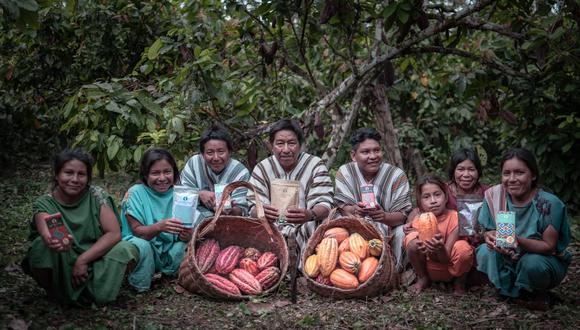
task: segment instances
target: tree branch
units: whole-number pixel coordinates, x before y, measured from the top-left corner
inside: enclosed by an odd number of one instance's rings
[[[489,53],[484,52],[481,56],[468,52],[454,48],[449,48],[434,46],[427,47],[411,48],[405,50],[403,53],[408,54],[438,53],[459,56],[477,61],[492,68],[512,76],[515,76],[527,79],[532,79],[532,75],[517,71],[510,67],[498,61],[493,52]]]
[[[497,33],[503,35],[516,39],[522,39],[524,36],[520,33],[512,32],[507,26],[487,22],[483,20],[472,17],[468,17],[463,20],[461,24],[462,25],[470,28],[477,29],[485,31],[492,31]]]
[[[480,11],[493,2],[493,0],[483,0],[478,2],[475,6],[466,9],[438,24],[433,25],[417,34],[414,38],[409,39],[401,43],[399,48],[394,48],[388,53],[375,58],[362,65],[359,69],[359,76],[352,74],[346,78],[333,90],[324,97],[312,105],[306,112],[304,116],[308,121],[312,114],[325,108],[335,102],[353,87],[357,85],[365,76],[380,68],[383,63],[387,61],[400,56],[405,50],[418,43],[445,30],[452,28],[460,24],[462,19],[474,13]]]

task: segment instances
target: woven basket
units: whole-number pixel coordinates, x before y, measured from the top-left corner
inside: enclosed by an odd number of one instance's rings
[[[382,253],[379,260],[379,264],[375,272],[367,281],[360,285],[355,289],[348,290],[322,284],[315,281],[303,272],[304,277],[307,279],[307,285],[310,290],[320,295],[338,299],[359,298],[374,296],[381,294],[386,290],[396,286],[397,277],[395,267],[394,257],[390,248],[389,241],[374,224],[359,217],[346,216],[331,220],[337,210],[333,210],[325,221],[318,227],[310,238],[303,252],[302,259],[304,263],[306,258],[315,253],[316,247],[322,240],[325,232],[329,229],[336,227],[341,227],[347,229],[351,234],[355,232],[359,233],[364,239],[368,240],[378,238],[384,242]]]
[[[271,251],[277,256],[281,272],[280,279],[275,285],[264,291],[262,295],[270,294],[276,290],[279,284],[285,277],[288,267],[288,249],[285,241],[278,229],[266,220],[261,202],[256,198],[256,206],[258,219],[247,217],[221,215],[225,203],[221,203],[213,218],[205,218],[195,229],[179,269],[179,284],[190,292],[197,293],[212,298],[223,300],[241,300],[248,299],[254,296],[244,295],[233,295],[217,289],[207,281],[203,273],[199,270],[195,257],[196,249],[201,241],[212,238],[217,240],[222,248],[232,245],[237,245],[243,247],[254,247],[261,251]],[[237,188],[242,187],[254,189],[253,185],[247,182],[238,181],[230,184],[224,188],[223,196],[227,196]]]

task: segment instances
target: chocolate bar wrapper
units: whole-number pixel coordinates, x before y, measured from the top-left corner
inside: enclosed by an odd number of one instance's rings
[[[507,248],[515,248],[516,246],[515,216],[515,212],[508,211],[506,212],[498,212],[496,215],[496,247]]]
[[[71,244],[68,237],[66,237],[70,234],[69,232],[64,224],[61,213],[57,213],[51,215],[45,219],[52,239],[57,239],[65,245]]]
[[[362,185],[360,186],[361,196],[361,200],[364,204],[366,209],[367,208],[375,208],[376,206],[376,200],[374,192],[374,187],[371,183],[367,185]]]

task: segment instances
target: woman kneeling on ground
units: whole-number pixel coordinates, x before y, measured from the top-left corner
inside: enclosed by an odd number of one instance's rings
[[[140,257],[139,262],[133,272],[129,277],[129,282],[138,292],[149,290],[156,271],[169,276],[173,276],[177,273],[184,254],[186,243],[191,237],[192,230],[185,227],[179,219],[172,218],[172,213],[174,185],[179,179],[179,172],[175,160],[167,150],[155,148],[145,152],[142,158],[140,166],[140,174],[141,183],[135,185],[130,188],[123,201],[121,214],[123,233],[123,240],[127,240],[139,247]]]
[[[411,224],[411,228],[405,239],[405,245],[411,263],[417,275],[417,282],[409,289],[415,293],[419,293],[428,287],[432,281],[437,282],[454,282],[454,294],[461,294],[465,293],[465,278],[474,261],[473,249],[467,241],[459,240],[458,227],[458,216],[457,211],[447,209],[446,206],[448,197],[445,183],[438,177],[427,175],[417,182],[415,191],[417,203],[421,212],[432,212],[437,219],[437,232],[432,239],[425,241],[419,240],[419,231],[418,218],[415,218]]]
[[[116,210],[113,200],[103,189],[90,185],[92,174],[92,161],[87,154],[79,150],[65,150],[56,156],[54,162],[54,186],[51,193],[38,198],[33,205],[33,219],[30,237],[32,242],[22,266],[46,291],[49,297],[63,303],[72,303],[82,305],[109,303],[116,299],[129,263],[138,260],[138,249],[130,243],[122,241]],[[62,237],[51,233],[47,225],[50,215],[60,213],[64,228],[57,231]]]
[[[535,157],[530,151],[520,148],[515,148],[508,151],[503,157],[501,163],[501,184],[488,189],[479,218],[480,224],[486,231],[484,235],[486,245],[478,246],[477,253],[478,270],[487,274],[490,280],[499,290],[500,295],[511,297],[520,297],[531,303],[529,307],[537,309],[547,309],[550,304],[550,297],[547,291],[560,283],[565,276],[571,260],[571,254],[566,250],[571,236],[566,207],[560,199],[538,187],[540,175]],[[510,211],[515,213],[515,248],[509,249],[496,246],[496,219],[498,212]]]

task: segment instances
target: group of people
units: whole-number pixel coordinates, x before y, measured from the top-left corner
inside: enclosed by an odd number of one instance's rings
[[[565,205],[555,196],[538,186],[540,175],[533,153],[519,148],[508,151],[501,160],[501,183],[491,188],[480,183],[482,168],[478,155],[469,149],[460,149],[452,156],[448,183],[433,174],[419,178],[415,184],[416,208],[412,206],[409,180],[402,169],[383,161],[380,134],[373,128],[360,128],[351,136],[351,162],[339,167],[333,183],[323,159],[303,151],[304,133],[297,121],[283,118],[271,127],[269,134],[272,155],[258,163],[251,173],[244,165],[231,157],[233,151],[232,140],[225,128],[213,127],[203,132],[199,144],[199,154],[190,158],[181,173],[171,153],[161,148],[150,149],[143,155],[139,169],[140,182],[129,189],[122,202],[120,215],[107,192],[91,184],[92,163],[86,154],[77,150],[61,152],[54,160],[54,189],[34,202],[30,237],[31,245],[22,266],[55,300],[71,303],[106,303],[115,299],[125,275],[132,287],[139,291],[149,290],[154,274],[176,275],[193,230],[171,216],[174,185],[184,185],[198,190],[199,202],[193,226],[206,217],[212,216],[216,206],[215,185],[248,180],[257,192],[238,187],[231,195],[231,207],[224,211],[233,215],[256,216],[255,201],[258,197],[263,204],[266,218],[277,225],[282,234],[295,236],[300,251],[316,228],[329,214],[332,207],[338,207],[342,216],[356,216],[372,221],[389,240],[399,273],[410,263],[418,277],[411,291],[420,292],[433,281],[453,282],[455,293],[464,293],[467,274],[480,271],[485,274],[502,295],[513,297],[543,293],[559,284],[565,276],[571,257],[566,248],[570,241],[570,231]],[[484,200],[478,219],[484,237],[459,237],[457,197],[475,194]],[[496,247],[496,214],[501,211],[514,211],[516,216],[516,249]],[[293,181],[299,188],[296,204],[279,210],[272,199],[272,183],[279,179]],[[430,240],[420,241],[415,219],[423,212],[432,212],[437,219],[438,233]],[[68,242],[52,238],[46,222],[47,217],[57,212],[61,214],[70,236]],[[371,207],[363,199],[362,187],[371,188],[376,200]]]

